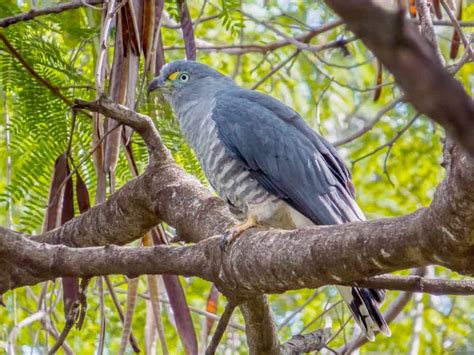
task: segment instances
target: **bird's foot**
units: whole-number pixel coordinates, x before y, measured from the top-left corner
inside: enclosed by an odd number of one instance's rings
[[[221,251],[225,252],[227,246],[231,244],[235,238],[236,238],[245,231],[249,229],[258,225],[255,216],[249,216],[244,222],[238,225],[232,227],[227,230],[222,236],[220,240],[219,245]]]

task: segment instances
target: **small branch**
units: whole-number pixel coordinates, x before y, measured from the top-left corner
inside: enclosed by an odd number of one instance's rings
[[[403,11],[389,9],[380,2],[369,0],[324,0],[346,22],[350,30],[354,32],[394,76],[408,101],[412,103],[416,110],[428,116],[445,127],[455,140],[474,157],[474,103],[461,84],[450,76],[435,56],[434,50],[421,36],[415,24],[407,19]],[[449,100],[433,100],[433,97],[444,98],[449,97]],[[425,80],[418,80],[421,76]]]
[[[59,333],[53,322],[47,317],[40,319],[40,321],[45,330],[57,341],[59,336]],[[67,355],[75,355],[74,351],[70,348],[69,344],[65,340],[62,345],[63,352]]]
[[[453,26],[453,24],[451,21],[439,20],[433,20],[433,25],[438,26]],[[474,27],[474,21],[457,21],[460,27]]]
[[[204,51],[217,52],[237,55],[241,55],[251,53],[262,53],[264,54],[286,46],[293,44],[287,40],[284,45],[280,45],[282,42],[276,42],[270,45],[248,44],[217,45],[215,45],[207,42],[197,41],[197,50]],[[318,52],[330,49],[338,48],[356,40],[356,37],[350,37],[352,38],[335,40],[321,45],[303,46],[303,50],[311,52]],[[186,48],[183,46],[168,46],[163,49],[167,51],[176,50],[182,50]]]
[[[14,326],[8,337],[7,344],[7,353],[11,354],[15,354],[15,350],[14,343],[19,332],[23,328],[31,324],[44,318],[48,315],[49,310],[39,310],[21,321],[21,322]]]
[[[308,43],[315,37],[323,33],[333,29],[341,25],[344,22],[338,20],[323,25],[313,29],[299,36],[294,37],[292,41],[285,39],[264,45],[260,44],[243,44],[223,45],[221,46],[210,43],[206,41],[197,39],[196,42],[198,50],[207,51],[218,51],[223,53],[239,55],[250,53],[267,53],[293,44],[292,42],[302,43],[303,44]],[[332,48],[337,45],[340,45],[340,41],[334,41],[325,45],[313,46],[306,49],[313,51],[320,51],[325,49]],[[168,50],[181,50],[186,48],[182,46],[170,46],[163,49]]]
[[[381,275],[379,276],[375,276],[368,279],[352,283],[354,285],[362,287],[375,288],[413,292],[427,293],[434,295],[470,295],[474,294],[474,280],[453,280],[431,279],[420,276],[405,276]]]
[[[120,302],[117,297],[114,287],[110,280],[107,276],[103,278],[106,282],[107,288],[120,319],[122,326],[125,322],[125,317]],[[130,332],[128,339],[132,348],[135,353],[140,353],[140,349],[133,333]],[[103,298],[105,295],[104,289],[100,290],[99,288],[99,298]]]
[[[74,318],[69,318],[69,316],[66,320],[66,323],[62,331],[59,336],[56,340],[56,343],[49,349],[48,354],[49,355],[55,354],[63,344],[67,337],[74,324]]]
[[[410,120],[406,125],[399,130],[397,132],[394,137],[393,137],[387,142],[377,147],[377,148],[370,152],[351,161],[352,165],[356,164],[358,162],[367,158],[388,147],[390,151],[391,150],[396,141],[408,130],[419,117],[421,115],[417,112]]]
[[[439,61],[444,65],[445,63],[444,59],[439,48],[438,42],[432,21],[430,9],[428,7],[427,0],[415,0],[415,4],[420,18],[421,32],[423,36],[428,42],[434,50]]]
[[[334,142],[333,145],[337,147],[348,143],[360,137],[371,130],[380,120],[381,118],[393,109],[400,103],[403,102],[403,98],[398,98],[390,103],[379,111],[374,118],[370,121],[364,124],[364,126],[359,130],[355,132],[344,138],[342,138]]]
[[[420,334],[423,329],[423,313],[424,307],[423,298],[423,294],[417,294],[413,297],[414,305],[414,314],[412,314],[413,329],[408,353],[410,355],[415,355],[419,354],[420,346]]]
[[[219,321],[213,336],[209,345],[205,353],[207,355],[211,355],[215,354],[215,353],[224,333],[226,330],[232,315],[236,307],[236,304],[230,301],[229,301],[225,307],[225,309]]]
[[[101,96],[97,101],[87,101],[76,99],[75,102],[74,108],[81,108],[90,110],[112,118],[119,122],[132,128],[142,136],[148,148],[151,157],[158,161],[164,161],[172,157],[164,145],[156,128],[153,122],[149,117],[136,112],[122,105],[116,103],[105,96]]]
[[[304,334],[296,335],[286,342],[281,346],[281,353],[285,355],[296,355],[302,353],[308,353],[314,351],[318,351],[325,347],[331,335],[331,328],[326,328],[324,329],[318,329],[310,333]]]
[[[178,7],[180,15],[180,19],[183,41],[184,39],[185,45],[186,59],[194,61],[196,60],[196,46],[195,39],[194,30],[190,13],[187,4],[186,0],[177,0]]]
[[[306,300],[302,305],[297,308],[286,318],[284,320],[278,327],[278,330],[280,330],[285,326],[298,314],[307,306],[320,294],[320,290],[316,290],[311,297]]]
[[[8,50],[19,62],[31,75],[35,79],[48,89],[52,94],[60,99],[64,102],[69,106],[73,104],[72,100],[63,95],[58,87],[55,86],[38,74],[33,68],[14,47],[8,39],[7,39],[3,33],[0,33],[0,41],[2,41]]]
[[[308,44],[309,40],[307,37],[292,37],[286,34],[268,23],[264,21],[259,20],[250,14],[244,12],[240,10],[237,10],[241,13],[246,17],[252,20],[252,21],[265,27],[276,34],[281,37],[290,44],[295,46],[299,50],[305,50],[309,51],[316,52],[321,50],[321,46],[315,46]]]
[[[23,21],[27,21],[33,19],[37,17],[51,14],[55,14],[74,9],[100,4],[106,1],[104,0],[80,0],[66,3],[59,4],[59,5],[37,10],[33,9],[27,12],[12,16],[0,19],[0,26],[5,28],[13,24]]]
[[[331,298],[329,298],[324,307],[323,311],[319,314],[301,329],[301,333],[303,332],[310,327],[328,313],[332,310],[336,308],[337,306],[343,302],[343,300],[340,300],[336,302],[328,307],[328,306],[330,302]]]
[[[261,79],[255,84],[253,85],[251,89],[254,90],[256,89],[273,75],[287,64],[292,60],[297,57],[300,52],[300,50],[296,50],[293,54],[289,56],[284,60],[280,63],[274,67]]]
[[[107,9],[105,10],[105,14],[101,28],[100,41],[100,45],[95,71],[95,78],[97,93],[99,95],[103,93],[104,89],[104,77],[103,73],[106,60],[107,52],[108,44],[107,46],[110,28],[112,24],[113,19],[115,15],[115,6],[116,0],[110,0],[107,5]]]
[[[453,13],[449,7],[444,0],[440,0],[441,4],[448,15],[453,26],[455,31],[457,32],[464,46],[466,51],[468,52],[471,59],[472,60],[474,60],[474,54],[471,46],[469,41],[466,37],[458,21]]]
[[[219,321],[221,317],[215,314],[201,310],[197,308],[189,307],[189,310],[194,313],[203,317]],[[240,324],[230,322],[228,327],[231,327],[237,330],[241,331],[245,331],[245,328]],[[151,298],[148,294],[139,293],[139,297],[144,299],[147,300],[151,300]],[[160,299],[159,302],[165,304],[169,306],[170,305],[170,301],[164,299]],[[116,290],[116,293],[126,293],[126,291],[122,290]]]

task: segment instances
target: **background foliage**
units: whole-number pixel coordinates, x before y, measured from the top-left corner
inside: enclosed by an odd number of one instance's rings
[[[31,233],[41,232],[54,160],[66,149],[71,133],[71,112],[67,105],[38,82],[0,44],[0,225]],[[319,132],[331,141],[336,142],[361,128],[401,94],[386,71],[382,74],[384,85],[379,101],[373,102],[373,87],[376,83],[377,62],[359,40],[343,47],[320,52],[304,51],[259,86],[258,90],[271,94],[297,110]],[[440,165],[442,130],[424,117],[417,120],[393,145],[374,153],[376,149],[392,139],[416,113],[409,105],[399,104],[361,137],[338,148],[352,170],[360,204],[370,219],[405,214],[430,203],[435,187],[444,174]],[[11,26],[3,32],[30,65],[67,97],[95,98],[94,74],[100,30],[101,13],[88,8],[43,17]],[[257,0],[231,1],[209,0],[205,6],[195,36],[216,45],[247,43],[264,44],[281,40],[280,36],[236,10],[242,10],[293,37],[337,18],[321,2]],[[421,305],[422,330],[420,334],[420,353],[441,353],[472,350],[474,322],[472,297],[424,296],[412,300],[391,326],[393,335],[389,339],[378,337],[376,343],[363,346],[360,352],[383,351],[391,353],[407,353],[413,345],[414,320]],[[301,312],[290,319],[285,319],[314,295],[315,290],[303,290],[270,297],[278,324],[286,323],[279,331],[283,340],[305,328],[332,327],[335,333],[349,316],[347,310],[339,304],[321,317],[322,312],[340,299],[334,288],[323,288]],[[198,50],[197,59],[234,78],[241,86],[250,88],[296,50],[291,45],[266,53],[247,53],[240,56],[213,51]],[[155,101],[144,94],[137,110],[154,116],[164,140],[180,164],[205,182],[204,177],[191,151],[187,148],[171,115],[160,109]],[[16,290],[5,295],[6,308],[0,308],[0,350],[17,324],[36,311],[42,285]],[[91,147],[91,121],[87,116],[80,114],[72,137],[73,159],[94,196],[96,178],[89,154]],[[91,284],[86,322],[82,330],[72,330],[67,341],[76,352],[86,354],[94,352],[99,332],[99,321],[97,289]],[[16,338],[16,348],[21,353],[42,353],[54,343],[43,320],[21,329]],[[198,279],[182,279],[189,305],[196,310],[205,310],[211,284]],[[109,353],[117,352],[122,327],[110,298],[106,296],[107,324],[106,347]],[[179,30],[164,26],[162,33],[167,61],[184,58],[184,49],[175,49],[183,44]],[[0,18],[26,11],[35,6],[39,8],[54,5],[55,1],[5,0],[0,5]],[[143,348],[147,310],[144,302],[147,288],[143,277],[133,328],[135,336]],[[164,293],[163,316],[168,348],[175,353],[183,352]],[[224,340],[226,353],[246,353],[245,336],[242,330],[230,328]],[[46,296],[53,304],[59,301],[59,306],[50,316],[57,328],[61,330],[64,323],[58,285],[50,283]],[[352,36],[342,25],[317,37],[311,44],[321,44]],[[448,56],[452,27],[437,27],[442,53]],[[463,67],[456,77],[469,89],[474,85],[473,64]],[[117,188],[131,178],[125,158],[121,157],[117,170]],[[335,349],[353,336],[352,321],[329,345]],[[134,145],[140,170],[146,165],[146,151],[134,135]],[[125,302],[126,285],[121,276],[113,277],[121,301]],[[193,19],[199,16],[204,3],[194,0],[187,2]],[[205,317],[193,311],[193,321],[198,335],[203,331]],[[171,19],[177,19],[176,3],[167,2],[165,7]],[[464,19],[474,19],[474,4],[465,4]],[[453,278],[458,276],[440,268],[430,270],[437,276]],[[387,305],[397,296],[397,292],[389,292]],[[238,313],[232,323],[244,324]],[[6,132],[12,137],[7,147]]]

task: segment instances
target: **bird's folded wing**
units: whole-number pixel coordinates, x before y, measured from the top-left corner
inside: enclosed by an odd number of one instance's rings
[[[335,224],[365,219],[354,199],[354,191],[349,172],[333,147],[313,131],[295,111],[277,100],[258,92],[240,89],[234,89],[218,93],[212,114],[212,118],[216,123],[219,136],[230,153],[244,165],[265,189],[284,200],[301,213],[317,224]]]

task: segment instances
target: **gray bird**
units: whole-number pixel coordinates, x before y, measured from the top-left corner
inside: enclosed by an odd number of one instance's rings
[[[188,61],[175,61],[162,68],[160,75],[151,82],[149,92],[158,89],[171,104],[185,138],[194,151],[211,186],[228,204],[231,211],[245,221],[226,232],[222,240],[224,246],[244,231],[258,224],[280,229],[293,229],[307,226],[338,224],[366,219],[355,200],[355,192],[349,171],[333,146],[309,127],[299,114],[278,100],[262,93],[241,88],[230,79],[204,64]],[[388,336],[390,331],[379,310],[379,306],[384,298],[386,291],[353,287],[338,287],[355,320],[369,340],[374,340],[376,330]]]

